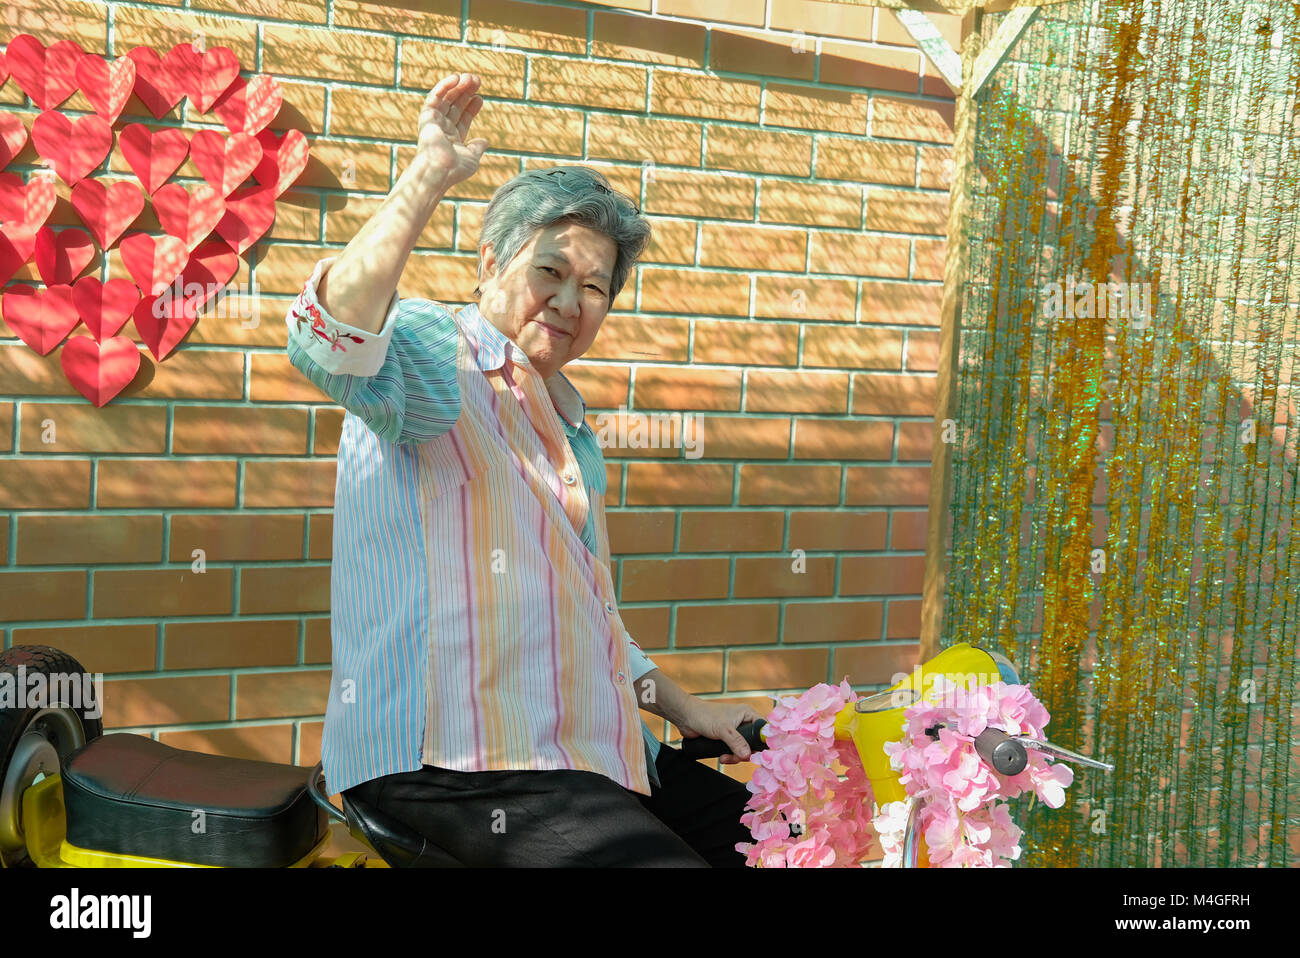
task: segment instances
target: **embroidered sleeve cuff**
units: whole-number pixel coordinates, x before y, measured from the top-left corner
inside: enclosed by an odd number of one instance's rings
[[[632,681],[636,681],[649,672],[655,670],[657,666],[640,648],[638,644],[628,635],[630,662]]]
[[[329,373],[368,377],[376,375],[384,364],[398,311],[399,296],[395,291],[388,305],[384,322],[378,333],[368,332],[337,321],[322,308],[316,296],[317,286],[325,271],[338,257],[330,257],[320,260],[286,315],[289,336],[296,340],[310,359]]]

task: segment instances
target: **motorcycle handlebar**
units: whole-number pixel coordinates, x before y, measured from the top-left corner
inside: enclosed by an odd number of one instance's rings
[[[683,756],[693,759],[699,759],[717,757],[731,753],[731,747],[722,740],[700,737],[683,739],[681,749]],[[761,730],[767,723],[763,718],[739,726],[737,730],[746,741],[752,752],[766,751],[767,745],[761,734]]]

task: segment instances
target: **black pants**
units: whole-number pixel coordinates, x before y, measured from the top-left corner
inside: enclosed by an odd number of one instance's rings
[[[415,830],[465,866],[492,867],[744,867],[744,856],[733,847],[752,838],[740,819],[750,795],[745,785],[714,769],[682,756],[679,750],[662,744],[656,764],[662,788],[653,786],[651,796],[638,795],[598,773],[577,770],[461,772],[425,765],[420,770],[386,776],[360,784],[347,792]]]

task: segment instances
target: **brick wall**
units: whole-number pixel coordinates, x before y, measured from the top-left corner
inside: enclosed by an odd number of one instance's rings
[[[318,258],[347,244],[411,157],[418,103],[447,71],[479,72],[487,101],[473,129],[492,143],[478,176],[456,187],[435,213],[398,287],[403,295],[465,303],[473,289],[480,220],[493,190],[523,168],[585,162],[640,199],[656,237],[585,360],[567,368],[596,416],[619,409],[697,414],[704,456],[689,460],[682,449],[607,448],[610,534],[624,619],[643,647],[690,692],[746,698],[765,710],[772,694],[848,677],[863,689],[910,668],[917,652],[953,100],[889,10],[800,0],[656,0],[620,4],[439,0],[418,5],[280,0],[193,0],[185,4],[15,0],[0,10],[0,43],[24,32],[116,57],[142,43],[163,51],[186,39],[233,48],[245,71],[278,76],[286,101],[272,128],[304,130],[313,158],[296,187],[281,197],[273,231],[242,257],[236,284],[257,280],[259,324],[205,316],[176,354],[157,365],[145,351],[140,376],[111,404],[97,411],[67,386],[55,352],[43,359],[0,327],[0,616],[5,644],[54,644],[106,676],[106,727],[142,731],[181,747],[302,764],[316,762],[328,685],[331,504],[342,411],[288,364],[283,312]],[[0,88],[0,108],[31,121],[38,111],[11,80]],[[63,183],[53,223],[77,224]],[[114,128],[149,117],[135,98]],[[9,169],[30,170],[36,157],[30,143]],[[934,17],[957,47],[957,19]],[[192,571],[193,549],[205,551],[206,571]],[[78,92],[61,109],[90,111]],[[793,550],[804,550],[805,571],[793,572]],[[127,171],[115,147],[110,172]],[[107,275],[124,275],[115,252]],[[746,779],[752,765],[723,768]],[[58,442],[42,442],[51,421]]]

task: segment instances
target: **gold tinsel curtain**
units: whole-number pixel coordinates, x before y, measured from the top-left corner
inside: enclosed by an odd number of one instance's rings
[[[1080,0],[1045,7],[978,95],[966,236],[969,258],[953,392],[951,554],[940,644],[984,638],[1013,659],[1052,713],[1050,738],[1116,764],[1115,773],[1080,770],[1064,809],[1021,806],[1028,861],[1038,864],[1137,866],[1278,866],[1300,858],[1296,648],[1300,538],[1291,534],[1296,513],[1296,431],[1292,382],[1297,341],[1297,181],[1300,176],[1300,3],[1229,0]],[[988,43],[1004,15],[984,15],[979,36]]]

